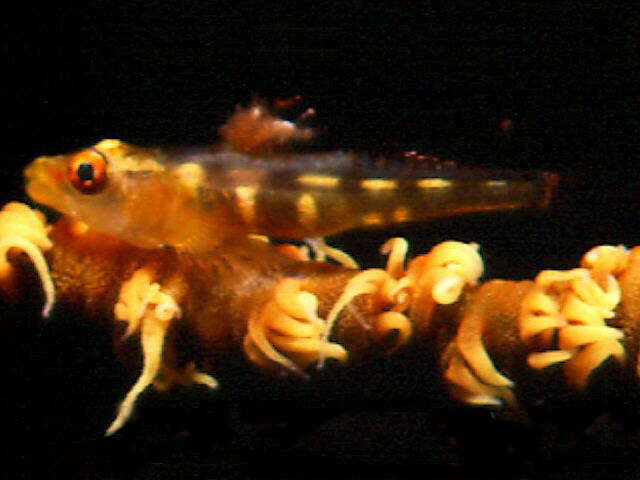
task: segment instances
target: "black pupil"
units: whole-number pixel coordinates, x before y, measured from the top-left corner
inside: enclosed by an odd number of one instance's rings
[[[93,166],[89,163],[81,163],[77,168],[77,177],[83,181],[93,181],[94,177],[94,170]]]

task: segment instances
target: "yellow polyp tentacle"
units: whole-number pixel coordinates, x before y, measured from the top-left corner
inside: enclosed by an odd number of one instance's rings
[[[333,359],[338,361],[343,364],[347,362],[349,355],[346,349],[342,345],[335,343],[327,343],[322,345],[320,349],[314,351],[312,350],[305,352],[291,352],[290,355],[295,361],[295,363],[305,368],[313,363],[321,360],[326,361],[326,359]]]
[[[514,409],[518,407],[513,390],[515,383],[498,369],[485,345],[485,339],[491,339],[493,335],[486,336],[495,329],[495,321],[499,321],[504,308],[515,309],[517,298],[513,298],[507,293],[506,282],[498,280],[481,286],[467,297],[464,307],[459,311],[460,319],[455,336],[449,344],[442,357],[443,365],[448,372],[450,382],[457,386],[454,390],[458,397],[468,403],[496,404],[496,399]],[[521,284],[516,287],[523,294],[528,290],[529,286]],[[494,397],[487,400],[487,396]]]
[[[272,334],[268,338],[276,349],[283,352],[298,365],[317,359],[319,369],[323,366],[325,358],[334,350],[333,357],[344,358],[343,348],[329,341],[333,327],[342,311],[349,306],[356,297],[363,295],[372,295],[371,304],[374,311],[389,308],[389,314],[381,317],[378,334],[385,328],[385,323],[394,319],[393,326],[389,323],[386,328],[399,330],[399,336],[396,341],[397,347],[406,342],[411,333],[411,323],[399,312],[407,307],[410,282],[405,276],[399,281],[394,279],[388,272],[380,269],[368,269],[357,274],[348,281],[341,295],[332,307],[324,321],[317,316],[317,298],[308,292],[300,292],[297,281],[290,279],[283,281],[276,290],[275,298],[279,308],[289,316],[295,318],[303,318],[307,322],[323,328],[319,339],[312,335],[308,328],[298,328],[300,324],[292,323],[291,318],[287,321],[277,320],[278,326],[273,323],[271,329],[279,332],[280,336]],[[395,243],[394,261],[402,266],[406,242],[399,238]],[[274,319],[279,318],[274,311],[265,309]],[[385,248],[392,248],[394,242],[389,242]],[[292,338],[291,332],[298,333],[297,338]],[[317,242],[310,245],[320,248]]]
[[[536,277],[534,281],[537,286],[544,290],[547,290],[553,286],[557,288],[564,289],[563,282],[568,282],[576,278],[584,277],[588,275],[588,270],[583,268],[578,268],[566,271],[548,270],[541,271]]]
[[[473,375],[457,351],[456,351],[449,360],[448,365],[444,373],[444,377],[454,388],[452,392],[457,399],[464,403],[476,405],[489,405],[500,406],[502,403],[500,399],[496,394],[496,389],[482,383]]]
[[[328,337],[334,324],[342,310],[355,298],[361,295],[376,293],[378,287],[372,284],[362,283],[356,283],[347,287],[341,296],[332,308],[326,320],[326,328],[327,330],[325,335]]]
[[[318,303],[316,296],[308,292],[301,291],[298,279],[284,279],[279,284],[275,291],[275,300],[277,304],[287,315],[300,319],[307,319],[309,316],[315,320],[317,317],[314,312],[317,311]]]
[[[153,382],[160,368],[164,337],[168,326],[166,322],[158,322],[151,318],[147,317],[142,323],[141,330],[141,342],[143,349],[143,356],[144,360],[143,371],[134,385],[128,392],[120,405],[117,416],[106,431],[106,435],[110,435],[114,433],[122,427],[131,414],[136,400],[142,391]]]
[[[359,267],[358,263],[348,254],[342,250],[327,245],[322,237],[315,238],[311,238],[305,239],[306,243],[314,250],[315,260],[323,262],[328,258],[332,259],[344,267],[352,269],[358,269]]]
[[[331,246],[325,245],[325,250],[328,257],[343,266],[350,269],[359,269],[359,264],[351,256],[342,250]]]
[[[591,250],[582,257],[581,268],[564,271],[543,271],[536,276],[535,285],[522,302],[520,316],[520,336],[524,341],[541,332],[553,328],[557,329],[558,349],[529,353],[528,364],[535,369],[541,369],[556,363],[564,362],[564,372],[568,384],[575,388],[584,388],[588,383],[591,373],[611,356],[622,362],[625,356],[624,349],[620,341],[624,336],[623,330],[607,326],[607,319],[614,318],[616,308],[621,298],[621,290],[616,275],[623,273],[627,264],[628,252],[624,247],[602,246]],[[546,344],[551,347],[550,341]]]
[[[398,297],[403,291],[407,291],[411,286],[411,282],[409,278],[405,276],[401,278],[396,281],[390,282],[386,282],[385,287],[386,287],[385,294],[388,298],[392,298],[398,301]]]
[[[270,366],[275,364],[303,376],[305,375],[296,364],[275,349],[267,336],[267,322],[268,318],[261,311],[257,314],[253,315],[249,318],[247,335],[244,342],[245,350],[251,360],[257,359],[259,365]],[[267,362],[259,361],[260,358],[266,359]]]
[[[456,342],[459,353],[478,379],[484,383],[496,387],[513,387],[513,381],[498,372],[484,346],[482,339],[482,326],[483,318],[472,316],[463,318],[456,336]]]
[[[47,318],[55,301],[55,286],[51,277],[48,265],[39,247],[25,238],[14,236],[5,236],[0,239],[0,280],[8,275],[12,267],[6,259],[9,249],[14,248],[22,250],[31,260],[41,282],[45,298],[45,303],[42,310],[42,316]]]
[[[589,277],[578,278],[571,281],[571,288],[582,300],[595,306],[599,306],[606,310],[611,310],[619,303],[621,296],[620,286],[613,275],[607,274],[604,278],[605,284],[604,288],[598,283]]]
[[[412,296],[411,297],[409,309],[410,316],[415,319],[419,319],[421,325],[427,325],[432,315],[436,305],[436,303],[433,299],[430,291],[426,289],[419,289],[420,285],[417,285]]]
[[[213,390],[219,388],[219,382],[213,377],[203,372],[198,371],[194,371],[191,376],[191,383],[203,385]]]
[[[264,370],[268,370],[272,368],[274,363],[271,359],[267,358],[261,349],[255,344],[250,336],[246,335],[243,341],[243,350],[248,360],[254,365],[259,368]]]
[[[455,302],[459,297],[465,285],[463,279],[456,275],[451,273],[448,269],[442,267],[433,270],[433,279],[431,282],[432,286],[431,291],[431,295],[438,304],[450,304]]]
[[[327,323],[317,315],[318,299],[311,293],[300,289],[301,282],[297,279],[286,279],[281,281],[275,289],[273,298],[249,319],[247,335],[244,342],[245,351],[250,361],[263,369],[271,369],[276,365],[305,377],[308,376],[301,370],[313,362],[330,357],[345,362],[349,354],[342,346],[329,342],[327,332]]]
[[[2,210],[0,210],[0,234],[9,234],[14,233],[19,236],[28,238],[42,249],[46,250],[52,247],[52,242],[47,236],[50,228],[46,223],[45,217],[43,213],[19,202],[10,202],[3,206]]]
[[[341,312],[357,297],[362,295],[379,293],[384,285],[390,278],[388,274],[384,270],[378,269],[368,269],[357,274],[348,281],[341,295],[332,307],[325,321],[325,332],[323,336],[323,340],[328,343],[334,325]],[[317,368],[322,368],[324,364],[324,358],[320,358]]]
[[[186,385],[195,384],[203,385],[213,390],[219,388],[219,383],[215,378],[205,373],[198,370],[194,362],[190,362],[182,368],[169,368],[165,365],[162,365],[159,374],[153,381],[153,386],[159,390],[167,390],[174,384]]]
[[[303,318],[314,326],[316,333],[324,332],[326,328],[325,322],[317,315],[318,305],[318,301],[317,297],[309,292],[301,291],[296,297],[298,303],[302,308],[304,315],[299,318]]]
[[[151,283],[152,273],[150,269],[144,268],[134,272],[130,280],[124,283],[121,288],[119,300],[114,309],[117,318],[129,322],[129,331],[133,325],[136,330],[140,330],[141,341],[143,356],[143,369],[136,382],[126,395],[119,407],[117,416],[107,430],[105,435],[110,435],[120,429],[129,418],[138,397],[146,388],[154,382],[161,370],[165,336],[172,319],[181,317],[181,310],[174,299],[169,293],[162,291],[157,283]]]
[[[275,290],[274,297],[278,305],[284,309],[287,314],[300,317],[304,315],[304,311],[296,302],[292,302],[291,299],[297,295],[300,291],[299,282],[297,279],[287,278],[280,282]]]
[[[264,307],[262,314],[263,318],[268,319],[268,324],[267,328],[272,331],[280,334],[301,337],[309,337],[325,331],[317,325],[306,322],[298,318],[293,317],[282,311],[280,305],[274,302],[271,302]]]
[[[297,353],[306,354],[313,352],[317,352],[322,350],[325,344],[319,337],[293,337],[285,335],[271,334],[269,337],[270,342],[277,348],[280,350]]]
[[[375,268],[371,268],[363,271],[359,275],[361,279],[377,285],[381,285],[386,282],[394,282],[394,279],[391,278],[385,270]]]
[[[393,343],[388,349],[386,353],[390,354],[406,344],[411,337],[413,328],[411,323],[407,317],[401,313],[393,311],[389,311],[376,315],[372,323],[373,327],[371,333],[375,340],[380,341],[388,338],[389,334],[394,331],[398,333]]]
[[[401,237],[395,237],[388,240],[381,246],[380,251],[381,254],[388,255],[387,264],[385,269],[389,276],[395,279],[401,278],[404,274],[405,270],[404,266],[408,249],[408,244],[407,240]]]
[[[154,297],[159,291],[159,285],[154,283],[148,286],[148,289],[144,295],[140,299],[140,303],[139,308],[137,314],[138,318],[141,318],[147,308]]]
[[[483,270],[483,263],[481,258],[478,253],[479,246],[473,242],[468,244],[454,241],[447,241],[436,245],[427,255],[426,268],[441,267],[445,267],[462,278],[467,283],[474,284],[482,274]]]
[[[181,316],[181,311],[171,295],[165,292],[158,291],[150,301],[152,303],[156,305],[154,311],[155,317],[162,321],[169,321],[174,318],[177,318]]]
[[[581,258],[581,267],[591,269],[593,279],[600,284],[603,285],[607,276],[610,274],[616,276],[623,272],[626,268],[630,252],[627,248],[622,245],[615,246],[609,245],[603,245],[592,248]]]
[[[555,350],[549,350],[542,352],[535,352],[528,355],[527,360],[528,365],[533,369],[540,370],[554,364],[566,361],[572,357],[575,352],[571,351]]]
[[[377,284],[378,288],[375,297],[376,309],[381,309],[387,306],[391,306],[398,307],[402,288],[398,288],[400,283],[400,282],[390,277],[385,278],[381,283]],[[406,283],[404,288],[409,287]]]
[[[566,325],[566,321],[561,318],[546,316],[528,316],[520,320],[521,336],[522,340],[526,342],[540,333],[550,329],[560,328]]]
[[[568,361],[564,365],[565,374],[568,384],[574,388],[581,389],[586,388],[590,374],[606,360],[612,356],[621,362],[625,359],[625,351],[622,345],[616,340],[604,340],[587,345]]]
[[[43,317],[47,317],[55,301],[55,287],[43,252],[52,249],[53,245],[48,236],[49,228],[42,213],[18,202],[10,202],[4,206],[0,212],[0,280],[7,277],[13,268],[7,260],[7,256],[10,250],[14,248],[23,251],[29,257],[35,268],[42,285],[45,296],[45,304],[42,311]]]
[[[124,336],[128,336],[139,330],[142,318],[148,306],[154,295],[158,293],[159,289],[159,285],[151,282],[152,274],[150,269],[142,268],[135,271],[130,279],[122,285],[118,301],[114,307],[114,314],[117,319],[127,322],[127,329]]]
[[[604,326],[605,324],[604,318],[610,318],[614,315],[610,310],[602,309],[587,303],[581,300],[575,295],[568,295],[561,309],[561,315],[568,320],[566,321],[587,325]]]
[[[566,325],[566,321],[560,317],[559,306],[551,297],[547,295],[538,287],[534,287],[527,295],[522,302],[519,320],[519,327],[521,339],[526,342],[532,337],[549,328],[557,328]]]
[[[380,288],[374,282],[378,283],[387,279],[387,274],[383,270],[375,269],[370,269],[362,272],[351,278],[347,284],[343,292],[339,298],[335,303],[329,313],[326,320],[327,331],[326,335],[328,336],[340,312],[355,298],[361,295],[375,293]]]
[[[439,297],[449,303],[453,300],[454,293],[449,287],[461,283],[460,278],[445,267],[432,267],[423,274],[419,281],[415,283],[415,288],[419,287],[423,290],[426,290],[429,295],[436,303],[440,303],[434,296],[434,290],[436,290]]]
[[[478,245],[452,241],[448,241],[437,245],[427,254],[416,257],[409,263],[406,276],[409,280],[413,292],[410,302],[410,310],[412,317],[421,319],[421,323],[427,325],[434,309],[437,304],[450,304],[456,302],[466,286],[475,285],[483,270],[483,262],[478,253]]]
[[[409,307],[411,300],[411,282],[407,277],[403,277],[397,281],[385,283],[385,291],[383,292],[385,296],[391,302],[390,310],[397,312],[405,312]]]
[[[614,328],[602,326],[569,325],[559,330],[558,335],[558,344],[561,350],[572,350],[583,345],[590,344],[596,342],[611,340],[620,340],[624,335],[622,331]]]
[[[155,312],[157,317],[161,319],[168,319],[173,318],[176,314],[175,310],[176,306],[171,296],[160,291],[160,285],[156,283],[152,283],[152,274],[150,270],[144,268],[136,271],[128,281],[123,284],[120,294],[119,299],[114,308],[115,317],[120,320],[126,321],[128,326],[124,336],[128,336],[139,330],[141,325],[141,321],[147,309],[151,304],[155,304]]]
[[[331,358],[339,361],[342,363],[346,363],[348,359],[348,352],[343,346],[335,342],[325,343],[321,351],[318,352],[319,354],[316,360]]]

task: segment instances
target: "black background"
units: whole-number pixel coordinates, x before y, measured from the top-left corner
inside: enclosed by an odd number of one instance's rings
[[[1,201],[23,200],[21,169],[36,155],[62,153],[110,137],[140,144],[202,144],[214,141],[216,130],[236,105],[254,97],[279,98],[302,94],[304,104],[318,110],[317,123],[325,129],[322,145],[367,150],[421,150],[492,166],[559,171],[564,180],[551,210],[545,214],[498,215],[447,220],[377,232],[348,232],[332,241],[369,265],[381,263],[376,247],[390,235],[407,235],[417,253],[446,238],[480,242],[489,277],[530,278],[541,268],[570,268],[593,244],[637,244],[638,172],[638,55],[636,10],[557,1],[551,6],[468,6],[461,3],[437,7],[361,2],[319,2],[263,7],[221,2],[20,2],[5,17],[4,145]],[[129,378],[109,353],[109,343],[94,327],[68,319],[43,325],[17,315],[8,315],[4,344],[9,353],[7,389],[19,399],[7,404],[8,415],[27,438],[8,453],[26,461],[25,476],[38,464],[51,476],[64,472],[75,478],[108,478],[126,474],[147,478],[266,478],[301,478],[301,466],[314,464],[310,478],[359,476],[379,478],[414,477],[475,478],[477,470],[460,468],[460,456],[435,433],[439,420],[425,408],[400,408],[393,398],[394,375],[371,377],[382,383],[376,407],[332,418],[294,442],[248,429],[228,452],[164,433],[164,444],[131,435],[115,444],[100,442],[100,434]],[[547,465],[541,478],[597,475],[627,475],[634,452],[597,438],[594,445],[572,448],[560,464]],[[503,133],[497,126],[504,117],[513,120],[514,129]],[[583,457],[593,450],[599,454],[585,462]],[[141,466],[132,466],[131,458],[141,458]]]

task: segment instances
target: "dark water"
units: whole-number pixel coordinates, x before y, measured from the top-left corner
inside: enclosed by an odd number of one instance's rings
[[[270,98],[299,94],[318,111],[316,122],[326,130],[319,146],[389,151],[416,149],[489,166],[558,171],[563,181],[548,213],[464,217],[380,231],[346,233],[332,240],[367,265],[382,264],[376,248],[391,235],[408,236],[415,254],[446,238],[480,243],[487,267],[486,277],[529,278],[542,268],[570,268],[593,244],[637,244],[638,168],[638,54],[632,10],[592,9],[568,1],[543,9],[523,7],[432,10],[392,7],[377,9],[354,1],[314,7],[249,9],[205,2],[169,7],[162,2],[133,2],[114,7],[105,1],[78,8],[70,5],[31,6],[25,2],[5,18],[5,144],[2,201],[23,200],[21,169],[34,156],[64,152],[109,137],[144,144],[207,144],[234,105],[258,95]],[[27,435],[7,452],[24,467],[25,477],[38,478],[34,470],[77,478],[392,478],[480,478],[499,474],[521,478],[626,478],[637,469],[637,436],[622,424],[603,417],[581,438],[554,424],[538,426],[537,444],[527,443],[532,434],[492,420],[492,414],[450,411],[447,404],[430,399],[429,377],[416,379],[401,360],[293,391],[272,387],[251,376],[237,380],[241,393],[226,402],[197,392],[180,392],[174,398],[148,398],[140,422],[121,438],[106,442],[99,437],[130,377],[110,353],[109,340],[97,329],[69,316],[41,325],[17,311],[3,317],[8,419],[10,440]],[[472,427],[468,442],[455,449],[450,428],[465,423]]]

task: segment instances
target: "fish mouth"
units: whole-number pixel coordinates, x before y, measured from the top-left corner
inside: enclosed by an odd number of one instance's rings
[[[25,168],[24,173],[26,184],[26,191],[30,198],[36,202],[49,206],[61,211],[66,203],[66,195],[63,185],[65,184],[66,174],[65,162],[58,156],[48,157],[43,156],[37,158]]]

